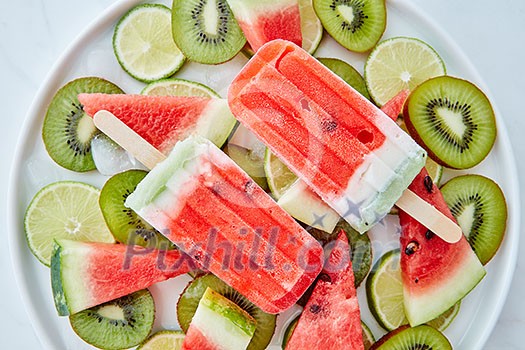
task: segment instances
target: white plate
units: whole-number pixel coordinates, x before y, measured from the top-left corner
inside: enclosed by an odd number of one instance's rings
[[[11,175],[10,192],[8,198],[9,241],[16,276],[24,302],[36,332],[45,349],[92,349],[73,333],[66,318],[59,318],[55,313],[49,278],[49,270],[38,262],[31,254],[26,244],[23,223],[24,212],[31,199],[40,188],[51,182],[61,180],[80,180],[100,187],[107,178],[94,173],[80,174],[62,169],[48,157],[41,139],[41,128],[47,105],[59,87],[74,78],[84,76],[100,76],[115,82],[128,93],[138,93],[144,85],[129,77],[119,66],[113,54],[111,39],[114,24],[128,9],[141,2],[137,0],[122,0],[109,8],[77,38],[56,64],[38,93],[26,119],[15,157],[15,164]],[[467,172],[484,174],[496,180],[505,192],[509,209],[509,216],[507,234],[498,254],[487,266],[488,274],[478,287],[465,298],[457,318],[445,333],[456,349],[481,349],[496,322],[506,297],[515,267],[519,235],[519,205],[517,174],[513,154],[502,119],[496,108],[499,131],[496,144],[489,157],[479,166]],[[494,102],[488,89],[461,50],[430,18],[405,0],[388,0],[388,23],[385,38],[401,35],[417,37],[431,44],[444,59],[449,74],[465,78],[478,84]],[[189,62],[176,76],[195,80],[207,84],[224,96],[236,72],[247,60],[241,54],[223,66],[205,66]],[[158,318],[154,329],[177,328],[175,309],[176,297],[189,279],[184,276],[152,288],[158,307]],[[365,55],[351,54],[326,36],[316,55],[320,57],[340,57],[362,71]],[[358,290],[363,318],[377,337],[383,333],[368,311],[363,286]],[[391,236],[387,241],[374,241],[374,254],[376,258],[396,245],[395,237]],[[282,327],[297,308],[280,316],[274,344],[278,343],[282,335]],[[371,235],[378,238],[382,229],[396,224],[396,219],[391,217]],[[169,1],[158,1],[170,6]],[[448,171],[448,176],[457,175]],[[272,349],[281,348],[275,344]]]

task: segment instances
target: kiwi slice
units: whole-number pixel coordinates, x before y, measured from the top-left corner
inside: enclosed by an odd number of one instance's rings
[[[370,96],[367,89],[365,81],[361,74],[351,65],[339,59],[335,58],[317,58],[320,62],[341,78],[348,84],[356,90],[362,95],[370,101]]]
[[[124,203],[126,199],[136,188],[139,182],[146,176],[147,172],[140,170],[129,170],[113,176],[106,182],[101,191],[99,199],[99,204],[104,218],[108,227],[117,241],[126,244],[139,245],[145,247],[156,247],[160,249],[170,249],[175,246],[164,236],[136,214],[132,209],[126,207]]]
[[[145,340],[148,336],[153,326],[155,315],[155,307],[153,298],[151,294],[148,290],[142,290],[134,293],[77,313],[70,316],[70,322],[73,329],[78,336],[86,342],[98,348],[105,349],[125,349],[136,346]]]
[[[452,346],[447,338],[442,333],[430,326],[426,325],[422,325],[412,328],[409,326],[402,326],[386,334],[371,347],[371,350],[413,350],[417,349],[432,350],[453,350]]]
[[[85,77],[76,79],[66,84],[57,91],[48,107],[43,125],[42,136],[47,151],[52,159],[61,166],[67,169],[79,172],[85,172],[96,169],[91,152],[91,140],[98,132],[91,117],[83,111],[83,107],[78,100],[77,95],[81,93],[124,93],[119,87],[109,81],[95,77]]]
[[[261,350],[266,348],[274,334],[276,323],[276,315],[273,315],[265,313],[234,289],[212,274],[207,274],[198,277],[189,283],[181,295],[177,305],[177,315],[179,323],[183,331],[187,331],[201,298],[208,287],[232,301],[252,316],[257,321],[257,327],[254,335],[246,350]]]
[[[242,49],[246,42],[244,35],[241,29],[234,18],[226,0],[174,0],[172,7],[172,30],[174,41],[187,58],[193,61],[206,64],[217,64],[225,62],[231,59]]]
[[[470,168],[478,164],[488,155],[494,144],[496,136],[496,123],[493,109],[488,99],[480,89],[469,81],[449,76],[440,76],[428,80],[419,85],[410,95],[404,109],[404,116],[407,129],[414,139],[425,148],[432,159],[443,166],[458,169]]]
[[[450,180],[442,186],[441,191],[448,206],[461,227],[476,255],[484,265],[488,263],[496,253],[502,242],[506,229],[507,211],[507,207],[504,195],[499,186],[492,180],[481,175],[461,175]]]
[[[386,27],[386,9],[385,0],[313,0],[313,5],[316,13],[325,29],[336,41],[349,50],[357,52],[364,52],[369,50],[375,46],[382,36]]]

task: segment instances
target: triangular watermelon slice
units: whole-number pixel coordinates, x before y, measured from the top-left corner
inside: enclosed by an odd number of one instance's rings
[[[189,96],[160,96],[121,94],[104,94],[100,93],[88,94],[83,93],[77,96],[87,114],[91,116],[101,110],[106,110],[112,113],[152,145],[164,154],[168,154],[176,142],[194,134],[207,138],[219,147],[225,142],[237,122],[231,113],[226,99]]]
[[[401,249],[401,257],[400,262],[403,282],[405,311],[411,326],[416,326],[427,322],[435,318],[450,308],[466,295],[482,280],[486,272],[464,236],[458,243],[450,244],[444,241],[402,210],[399,215],[402,230],[400,239]],[[423,199],[434,206],[448,217],[455,221],[441,193],[429,176],[424,167],[408,188],[414,192]]]
[[[332,251],[316,284],[312,293],[286,346],[286,350],[294,350],[298,349],[305,350],[331,349],[336,350],[357,350],[364,349],[359,305],[354,284],[354,278],[350,255],[350,247],[345,233],[342,229],[337,240],[329,244],[334,244]]]
[[[268,42],[277,39],[283,39],[293,42],[299,46],[303,45],[302,44],[301,21],[298,0],[227,0],[229,5],[251,48],[256,51],[263,45]]]
[[[51,279],[55,305],[60,316],[66,316],[132,293],[150,286],[154,284],[180,275],[195,269],[192,260],[177,250],[159,250],[121,244],[82,242],[67,240],[56,240],[51,262]]]

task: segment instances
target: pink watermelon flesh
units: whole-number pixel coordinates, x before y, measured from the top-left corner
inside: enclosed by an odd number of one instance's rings
[[[137,246],[133,247],[122,244],[90,243],[60,240],[52,258],[51,267],[51,278],[56,305],[60,315],[72,314],[148,287],[156,283],[181,275],[194,269],[190,259],[178,250],[163,251],[154,249],[148,249]]]
[[[464,236],[458,243],[449,244],[434,234],[406,213],[400,210],[399,217],[402,230],[400,239],[401,251],[401,260],[400,260],[405,299],[405,311],[410,324],[414,326],[430,321],[444,312],[454,305],[473,289],[485,275],[485,271]],[[434,206],[448,217],[455,221],[440,191],[428,175],[424,167],[408,188],[414,192],[423,199]]]
[[[196,327],[192,327],[190,326],[185,336],[181,349],[182,350],[223,350],[216,345],[208,340],[204,334]]]
[[[403,110],[404,104],[408,97],[410,92],[409,90],[402,90],[395,96],[384,104],[380,109],[393,120],[396,121]]]
[[[149,143],[165,154],[169,153],[176,142],[195,132],[197,126],[201,118],[213,118],[207,112],[207,107],[219,99],[190,96],[155,96],[124,94],[104,94],[100,93],[88,94],[83,93],[77,96],[87,114],[91,116],[101,110],[106,110],[112,113]]]
[[[355,287],[348,240],[345,233],[341,231],[337,240],[332,243],[334,247],[316,284],[314,290],[303,311],[290,339],[287,344],[286,349],[291,350],[299,349],[304,350],[332,349],[337,350],[345,350],[349,349],[356,350],[364,349],[360,316],[360,311]]]
[[[291,0],[272,0],[271,5],[264,4],[265,0],[227,0],[236,19],[252,49],[256,51],[266,43],[276,39],[283,39],[293,42],[299,46],[302,46],[302,41],[301,22],[298,1]]]

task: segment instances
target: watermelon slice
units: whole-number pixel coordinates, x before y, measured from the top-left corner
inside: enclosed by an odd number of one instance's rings
[[[208,288],[200,301],[195,314],[189,327],[182,346],[182,350],[226,350],[231,349],[242,350],[247,348],[256,330],[256,321],[249,314],[234,303],[220,294]]]
[[[341,230],[337,240],[333,242],[334,246],[315,287],[286,346],[287,350],[299,349],[304,350],[315,350],[322,349],[345,350],[349,349],[356,350],[364,349],[360,316],[360,311],[355,287],[348,240],[345,232]]]
[[[409,95],[410,91],[408,90],[402,90],[395,96],[382,106],[381,109],[385,114],[395,121],[397,120],[399,115],[402,113],[404,105]]]
[[[120,244],[98,243],[90,243],[67,240],[56,240],[51,262],[51,277],[53,294],[56,308],[60,316],[66,316],[123,296],[151,286],[155,283],[169,279],[188,272],[194,269],[191,260],[178,250],[164,251]]]
[[[256,51],[266,43],[275,39],[284,39],[293,42],[299,46],[303,45],[302,44],[301,21],[298,0],[228,0],[228,3],[248,42],[253,50]]]
[[[486,273],[482,265],[473,251],[465,237],[455,244],[445,242],[403,211],[400,211],[399,216],[402,230],[400,239],[401,249],[401,257],[400,261],[404,293],[405,312],[411,326],[416,326],[427,322],[435,318],[453,306],[466,295],[482,280]],[[426,201],[430,203],[451,219],[455,221],[441,193],[428,174],[424,167],[409,187],[414,192]]]
[[[156,96],[121,94],[97,94],[79,94],[78,98],[86,113],[91,116],[101,110],[106,110],[114,114],[122,121],[152,145],[164,154],[168,154],[177,141],[181,140],[192,134],[197,134],[210,140],[219,147],[226,141],[236,122],[228,107],[227,101],[223,99],[191,96]]]

